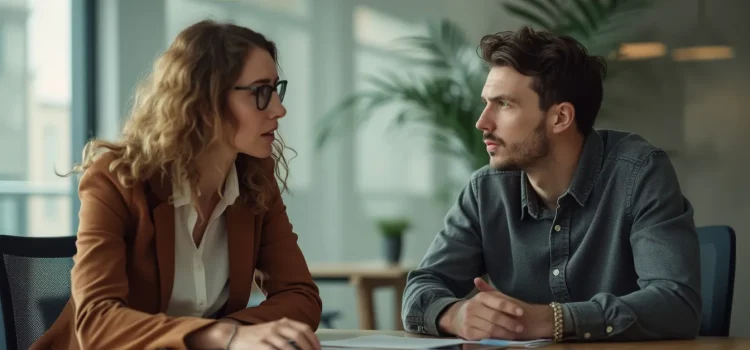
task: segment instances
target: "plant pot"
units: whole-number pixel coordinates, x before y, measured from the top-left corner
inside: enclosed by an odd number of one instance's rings
[[[402,235],[396,235],[392,236],[384,236],[384,250],[386,262],[390,264],[399,264],[401,256],[402,250],[402,245],[403,239]]]

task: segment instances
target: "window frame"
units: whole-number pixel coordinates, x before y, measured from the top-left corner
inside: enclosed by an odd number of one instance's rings
[[[96,33],[95,26],[96,0],[71,0],[71,65],[71,100],[70,109],[72,161],[75,163],[80,162],[82,149],[88,137],[92,136],[96,126],[95,110],[96,102]],[[77,180],[74,176],[70,178],[71,186],[64,188],[60,186],[19,179],[3,181],[3,191],[0,196],[10,198],[10,203],[16,207],[14,214],[17,219],[12,232],[1,232],[5,234],[24,236],[33,235],[28,230],[28,202],[31,196],[41,196],[55,198],[69,198],[72,202],[71,209],[72,235],[76,234],[78,223],[78,210],[80,206],[77,194]],[[44,235],[59,236],[62,235],[51,232]],[[3,46],[7,44],[3,39]]]
[[[76,164],[82,161],[81,151],[89,138],[93,137],[97,128],[97,90],[96,86],[97,76],[97,43],[98,39],[97,32],[97,0],[71,0],[72,6],[72,26],[71,30],[72,56],[72,67],[71,78],[72,82],[71,107],[71,133],[72,163]],[[78,214],[80,207],[80,201],[77,194],[78,176],[71,176],[70,196],[71,204],[71,231],[73,235],[77,234],[78,224]]]

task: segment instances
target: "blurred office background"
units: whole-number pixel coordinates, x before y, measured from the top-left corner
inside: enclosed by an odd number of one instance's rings
[[[292,192],[284,197],[302,248],[310,264],[356,264],[384,260],[384,239],[376,222],[378,218],[407,218],[411,224],[404,238],[402,261],[405,266],[418,263],[438,230],[455,190],[451,183],[465,181],[470,170],[455,157],[441,156],[430,139],[419,132],[387,127],[387,120],[398,115],[404,104],[393,104],[377,111],[371,123],[330,141],[322,148],[316,147],[316,124],[352,91],[370,88],[364,76],[388,71],[418,79],[433,73],[430,66],[412,63],[415,53],[402,50],[396,38],[428,34],[428,24],[447,19],[463,31],[473,50],[483,34],[516,28],[529,22],[503,6],[503,0],[0,0],[0,234],[38,236],[75,235],[77,220],[76,179],[56,177],[54,170],[65,172],[80,156],[81,147],[89,136],[116,139],[137,81],[147,73],[153,60],[183,28],[200,19],[228,20],[260,31],[278,43],[283,76],[290,80],[286,103],[289,113],[281,124],[281,135],[298,154],[291,162],[290,181]],[[732,226],[737,233],[737,263],[732,336],[750,336],[750,303],[740,296],[750,293],[749,224],[742,218],[750,212],[747,196],[750,191],[750,119],[747,115],[750,75],[749,2],[742,0],[657,0],[640,15],[618,23],[614,30],[632,32],[632,38],[619,47],[626,56],[617,61],[618,74],[607,80],[607,102],[612,102],[596,126],[635,131],[671,153],[686,196],[694,203],[697,225],[723,224]],[[341,312],[334,322],[337,328],[358,328],[357,294],[349,284],[320,283],[325,310]],[[393,290],[383,289],[376,292],[375,307],[378,329],[394,329]],[[700,59],[701,52],[674,50],[698,43],[728,46]]]

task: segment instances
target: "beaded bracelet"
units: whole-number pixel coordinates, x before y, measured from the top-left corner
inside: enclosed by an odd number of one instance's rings
[[[563,321],[564,323],[562,312],[562,308],[560,304],[556,302],[553,302],[549,305],[552,307],[553,311],[554,324],[553,339],[554,342],[561,342],[563,339],[563,332],[564,328]]]

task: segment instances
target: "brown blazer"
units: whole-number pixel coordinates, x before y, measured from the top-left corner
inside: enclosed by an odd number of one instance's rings
[[[188,333],[216,322],[216,320],[193,317],[170,317],[165,314],[172,291],[175,269],[174,207],[168,201],[172,190],[171,179],[158,176],[129,188],[123,187],[108,169],[113,157],[106,153],[80,177],[79,194],[81,202],[76,254],[72,271],[72,297],[54,324],[34,345],[31,349],[129,349],[186,348],[184,338]],[[229,254],[229,298],[219,318],[228,317],[247,324],[267,322],[286,317],[305,323],[316,330],[320,320],[322,303],[288,218],[278,187],[267,211],[257,210],[241,201],[245,187],[241,185],[240,198],[225,211]],[[256,268],[265,277],[261,286],[268,299],[257,307],[247,308]],[[273,164],[270,159],[263,165],[268,176],[273,176]]]

